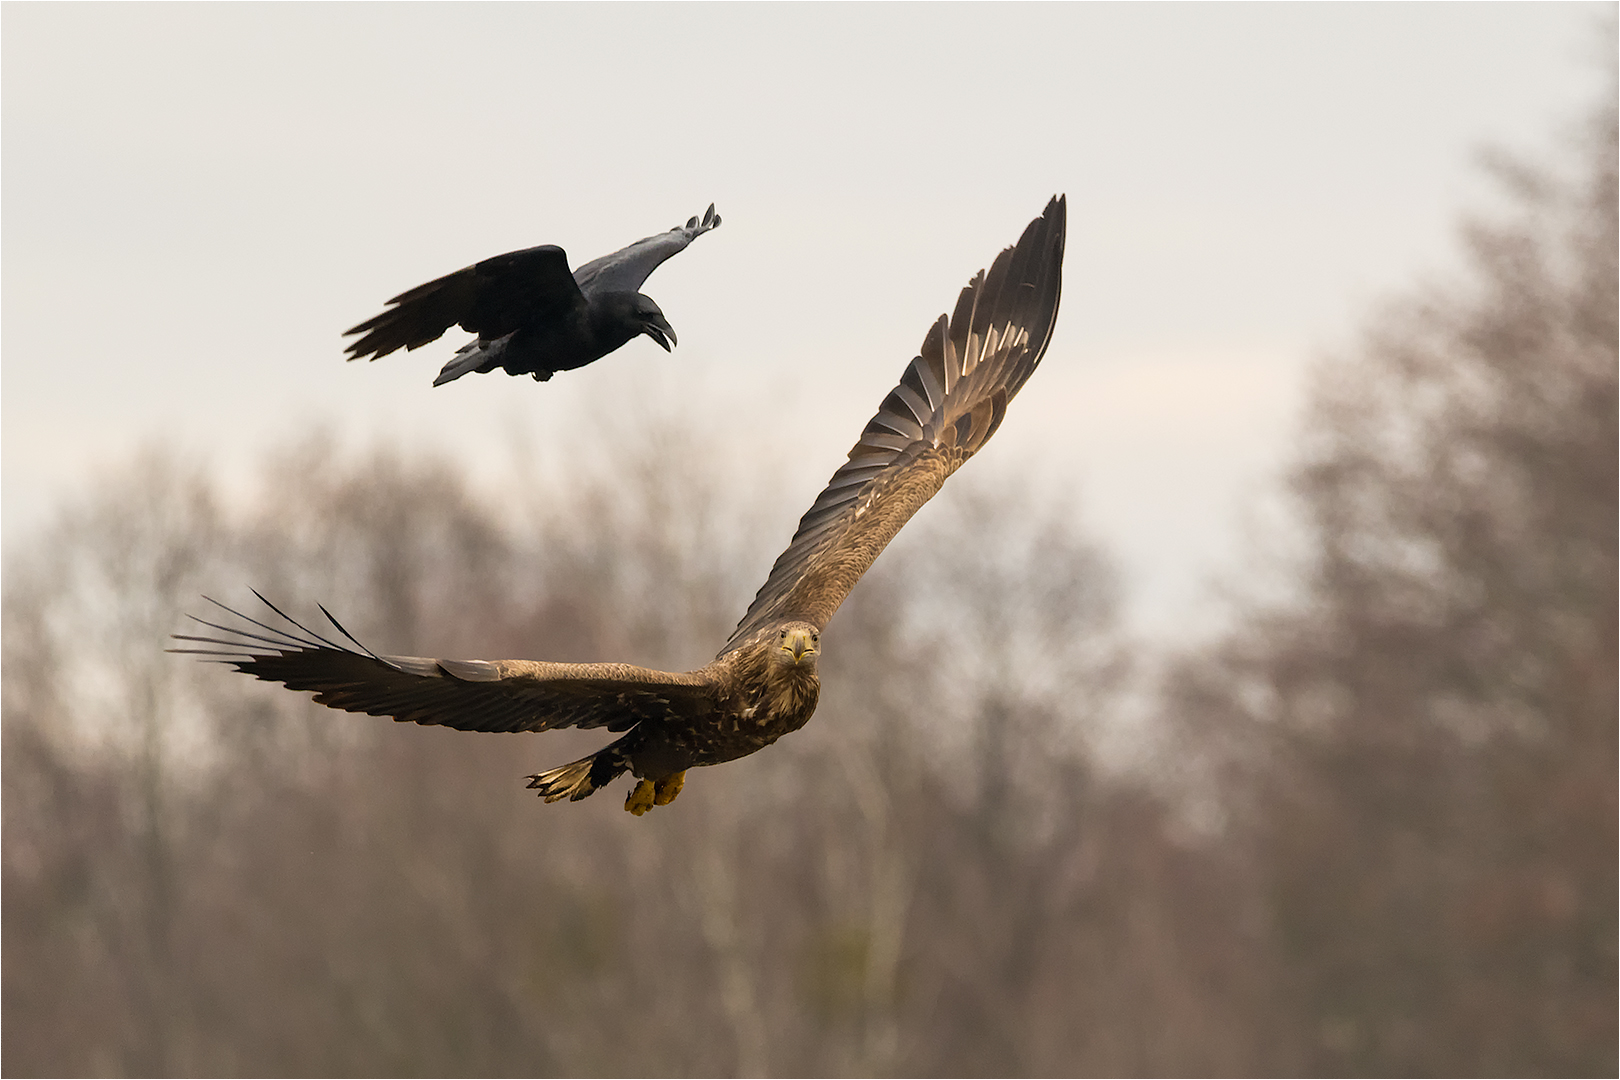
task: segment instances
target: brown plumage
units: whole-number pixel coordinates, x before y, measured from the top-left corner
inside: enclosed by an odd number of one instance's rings
[[[749,755],[806,723],[817,707],[820,632],[859,579],[902,526],[997,429],[1009,402],[1035,369],[1047,347],[1058,309],[1066,219],[1066,203],[1060,195],[1027,227],[1017,245],[1004,251],[961,292],[954,314],[936,321],[917,356],[809,511],[739,624],[714,661],[695,672],[669,673],[627,665],[433,659],[374,655],[326,615],[348,644],[314,633],[270,606],[286,624],[270,625],[225,608],[245,626],[197,620],[225,637],[175,635],[214,647],[176,650],[215,657],[259,678],[314,692],[316,702],[338,709],[472,731],[537,731],[567,727],[604,728],[624,736],[586,758],[531,776],[529,785],[548,801],[583,798],[629,770],[639,779],[625,806],[637,815],[676,797],[687,769]]]

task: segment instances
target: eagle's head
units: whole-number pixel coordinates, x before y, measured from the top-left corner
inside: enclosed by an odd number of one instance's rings
[[[774,640],[768,643],[771,665],[815,673],[819,654],[819,630],[810,623],[797,621],[784,624],[776,630]]]

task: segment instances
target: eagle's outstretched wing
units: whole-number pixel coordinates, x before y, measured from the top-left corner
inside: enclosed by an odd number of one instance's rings
[[[209,646],[169,650],[211,657],[264,680],[283,683],[290,689],[315,691],[314,701],[333,708],[423,724],[486,732],[536,731],[572,727],[625,731],[643,720],[699,717],[713,707],[713,688],[701,675],[669,673],[622,664],[568,664],[515,660],[456,660],[376,655],[365,649],[327,613],[327,617],[353,647],[328,639],[305,628],[265,600],[265,604],[288,625],[272,626],[210,600],[243,624],[235,626],[191,617],[219,636],[174,635],[177,639]]]
[[[379,358],[401,348],[410,350],[432,342],[456,324],[488,341],[501,338],[528,324],[561,317],[586,301],[568,268],[566,252],[552,244],[500,254],[407,291],[389,300],[390,308],[344,332],[345,336],[364,334],[345,349],[350,359]]]
[[[609,292],[635,292],[661,263],[685,248],[696,238],[720,225],[722,220],[711,203],[701,220],[694,216],[686,224],[638,241],[620,250],[588,262],[574,272],[574,278],[582,292],[593,295]]]
[[[1066,200],[1058,195],[1026,229],[1016,246],[1005,250],[962,291],[952,317],[941,316],[926,336],[922,348],[800,525],[720,655],[733,651],[763,629],[786,619],[802,619],[822,628],[888,542],[961,463],[982,447],[1000,424],[1007,404],[1035,369],[1047,347],[1058,309],[1066,224]]]

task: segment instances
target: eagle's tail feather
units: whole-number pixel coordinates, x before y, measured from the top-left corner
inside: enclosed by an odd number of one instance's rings
[[[621,748],[622,739],[587,757],[528,777],[528,788],[533,789],[548,803],[565,798],[575,801],[582,799],[610,783],[629,768],[630,762]]]

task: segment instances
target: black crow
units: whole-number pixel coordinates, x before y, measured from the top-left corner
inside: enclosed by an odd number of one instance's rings
[[[722,221],[711,203],[705,215],[590,262],[570,274],[565,250],[551,244],[501,254],[407,291],[389,300],[390,309],[344,332],[364,335],[346,348],[350,359],[382,357],[400,348],[413,349],[431,343],[455,324],[479,336],[462,347],[433,382],[436,387],[469,372],[489,372],[498,367],[512,375],[529,374],[537,381],[547,380],[556,372],[581,367],[610,353],[644,333],[669,352],[677,336],[657,305],[637,290],[656,267]]]

